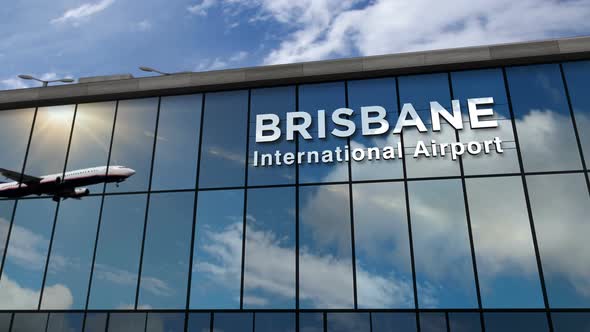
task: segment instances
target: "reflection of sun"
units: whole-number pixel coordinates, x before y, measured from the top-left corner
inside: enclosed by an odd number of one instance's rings
[[[74,135],[72,139],[72,145],[74,145],[81,149],[86,148],[98,149],[105,154],[104,156],[105,160],[107,155],[110,141],[110,135],[114,118],[114,107],[111,109],[96,109],[78,110],[75,122]]]
[[[74,112],[74,108],[71,104],[70,106],[62,106],[45,108],[41,108],[38,110],[36,122],[34,128],[34,138],[39,144],[56,143],[56,141],[63,143],[62,141],[70,132]]]
[[[87,104],[89,105],[80,106],[77,112],[74,127],[74,131],[72,140],[74,145],[90,147],[94,144],[100,146],[100,150],[107,150],[108,144],[102,136],[112,128],[112,119],[114,110],[110,112],[100,107],[100,104]],[[72,129],[72,125],[74,113],[73,106],[53,107],[39,110],[37,117],[37,124],[35,125],[34,134],[39,142],[43,142],[43,144],[52,144],[67,145],[67,139]]]
[[[74,109],[73,105],[66,106],[47,107],[38,109],[33,129],[33,136],[28,156],[27,171],[40,175],[54,173],[64,166],[65,153],[73,119]]]
[[[46,121],[50,122],[55,123],[59,125],[68,124],[72,119],[72,110],[68,108],[66,109],[61,108],[57,107],[58,108],[51,108],[46,111],[47,115]]]
[[[33,139],[31,147],[30,159],[39,162],[44,161],[43,166],[38,166],[42,172],[51,172],[50,168],[61,168],[67,147],[74,120],[74,105],[67,105],[43,108],[39,108],[33,131]],[[89,157],[93,154],[104,155],[105,163],[109,144],[109,135],[111,131],[114,112],[114,107],[106,107],[99,103],[79,105],[75,120],[72,139],[72,147],[69,158],[71,162]]]

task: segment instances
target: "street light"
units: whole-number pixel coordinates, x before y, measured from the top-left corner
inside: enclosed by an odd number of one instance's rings
[[[189,71],[185,71],[172,73],[160,71],[151,67],[143,66],[141,66],[138,68],[142,71],[147,72],[152,72],[157,73],[161,75],[166,76],[176,74],[183,74],[192,73]]]
[[[51,80],[44,80],[36,78],[30,75],[26,75],[22,74],[17,76],[20,78],[26,80],[34,80],[40,82],[41,82],[43,87],[47,87],[49,83],[59,82],[66,83],[72,83],[75,81],[74,80],[70,78],[66,78]]]
[[[139,69],[145,72],[152,72],[157,73],[161,75],[167,76],[172,74],[173,73],[164,72],[157,70],[153,68],[144,66],[140,66]]]

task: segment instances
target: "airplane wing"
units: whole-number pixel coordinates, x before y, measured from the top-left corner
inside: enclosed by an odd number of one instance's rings
[[[1,175],[14,181],[30,184],[38,183],[43,179],[38,177],[27,175],[22,173],[0,168],[0,173]]]

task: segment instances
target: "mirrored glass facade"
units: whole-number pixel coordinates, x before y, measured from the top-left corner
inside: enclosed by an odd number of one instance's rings
[[[0,111],[0,331],[306,331],[575,331],[574,326],[590,326],[590,244],[590,198],[587,162],[590,157],[590,61],[579,61],[300,84],[134,99],[116,100]],[[274,142],[257,142],[258,116],[270,113],[277,115],[280,137]],[[480,115],[480,120],[498,124],[490,128],[477,128],[469,110],[493,108],[493,115]],[[393,134],[399,116],[421,118],[425,131],[414,123]],[[30,190],[31,195],[2,195],[12,181],[15,190]],[[294,127],[306,125],[310,138],[296,130],[291,140],[286,135]],[[355,154],[369,155],[377,150],[384,152],[379,158],[355,160]],[[433,118],[433,101],[441,108],[440,129]],[[429,156],[413,156],[421,140]],[[362,135],[386,124],[387,132]],[[490,98],[487,102],[474,107],[472,98]],[[292,117],[295,112],[309,112],[310,119]],[[352,126],[357,129],[352,135],[336,136]],[[488,152],[472,153],[476,142]],[[342,160],[325,152],[339,149]],[[260,165],[261,155],[273,164]],[[453,158],[453,148],[465,151]],[[71,179],[79,181],[72,192]],[[501,138],[501,148],[491,140]]]

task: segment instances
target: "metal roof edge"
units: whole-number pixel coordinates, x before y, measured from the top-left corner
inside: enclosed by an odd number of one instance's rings
[[[321,82],[342,79],[351,79],[434,72],[441,71],[483,68],[492,66],[528,64],[545,62],[590,59],[590,36],[526,42],[480,46],[351,58],[222,70],[125,79],[54,86],[0,91],[0,109],[54,105],[115,99],[135,98],[159,95],[166,95],[289,84]]]

